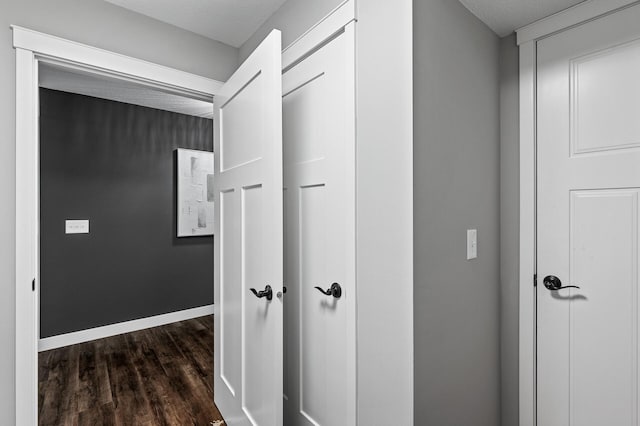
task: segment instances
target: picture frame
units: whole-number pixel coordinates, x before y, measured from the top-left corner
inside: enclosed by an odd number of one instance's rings
[[[214,232],[214,192],[213,188],[214,176],[214,152],[181,148],[177,148],[177,237],[212,236]]]

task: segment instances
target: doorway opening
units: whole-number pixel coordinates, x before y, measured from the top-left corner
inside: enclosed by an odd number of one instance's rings
[[[177,149],[188,149],[191,155],[206,156],[213,148],[213,103],[153,89],[143,85],[71,70],[53,64],[39,63],[39,277],[38,283],[39,311],[39,424],[68,424],[133,423],[146,419],[158,424],[190,419],[199,424],[223,419],[213,403],[213,266],[213,240],[210,234],[178,238],[177,225],[182,208],[177,203],[178,170],[190,175],[188,190],[201,192],[187,210],[205,209],[203,228],[193,225],[202,234],[208,222],[212,230],[213,208],[202,196],[207,186],[202,184],[203,166],[194,172],[176,164]]]
[[[184,138],[192,140],[208,139],[204,146],[175,146],[212,151],[212,134],[213,96],[222,83],[27,30],[13,27],[17,69],[16,192],[17,239],[16,250],[16,423],[21,424],[59,424],[65,399],[75,422],[96,423],[95,415],[111,416],[125,413],[109,413],[110,405],[100,398],[110,395],[128,412],[143,400],[152,405],[150,411],[167,415],[171,411],[153,404],[153,395],[148,389],[161,390],[157,380],[184,386],[173,393],[188,396],[191,388],[213,407],[213,299],[212,278],[208,279],[208,298],[197,294],[194,301],[184,301],[184,294],[174,292],[174,298],[166,297],[160,285],[109,299],[108,292],[116,289],[116,278],[112,277],[110,287],[99,278],[115,271],[123,282],[134,273],[113,261],[116,256],[89,250],[93,263],[78,257],[84,250],[75,252],[57,244],[88,242],[104,226],[75,212],[60,213],[66,218],[61,223],[45,224],[53,207],[71,207],[73,199],[95,200],[110,192],[89,187],[97,182],[123,188],[122,181],[110,180],[104,173],[112,166],[125,176],[127,167],[113,163],[113,153],[130,160],[132,155],[115,143],[105,148],[99,139],[109,132],[106,120],[113,124],[136,111],[150,115],[142,128],[159,119],[161,127],[154,135],[161,137],[169,116],[180,118],[174,127],[185,128],[196,122],[201,123],[200,138]],[[176,238],[175,152],[162,145],[158,137],[152,143],[139,147],[132,170],[137,171],[139,180],[144,181],[142,170],[164,149],[164,183],[170,182],[159,198],[165,201],[165,207],[148,213],[138,221],[129,213],[131,229],[129,243],[123,238],[108,250],[116,254],[136,239],[135,229],[153,228],[153,215],[162,216],[171,223],[169,232],[159,232],[172,248],[213,247],[212,237],[198,237],[199,243]],[[80,123],[70,120],[64,125],[65,114],[60,107],[66,105],[85,113],[84,121],[99,124],[94,134],[87,134]],[[160,261],[144,265],[144,250],[139,248],[130,268],[154,272],[161,279]],[[108,215],[134,202],[120,199],[116,190],[107,202],[97,208]],[[180,307],[162,306],[149,309],[155,293],[168,300],[183,299]],[[49,283],[62,280],[62,285],[49,294],[42,293],[42,275],[55,277]],[[118,318],[115,313],[134,299],[143,300],[137,306],[149,311],[128,312]],[[223,420],[219,413],[207,414],[183,405],[189,415],[206,415],[206,423]],[[43,150],[45,137],[55,136],[63,149],[54,152]],[[186,361],[169,362],[172,350],[170,343]],[[92,265],[79,280],[66,274]],[[152,190],[137,203],[143,207],[155,198]],[[206,386],[188,388],[193,377],[199,377]],[[137,127],[129,121],[120,135],[133,132]],[[153,350],[157,363],[145,366],[134,358],[153,361]],[[149,370],[152,366],[163,369],[165,378]],[[174,139],[185,135],[169,127],[165,133],[174,133]],[[89,186],[72,188],[74,179]],[[81,318],[84,309],[84,319],[74,326],[70,318]],[[64,306],[64,299],[85,296]],[[99,375],[105,372],[114,374],[106,377],[107,387]],[[183,339],[189,339],[193,350],[186,350]],[[92,167],[98,176],[83,177]],[[136,377],[142,387],[135,388],[131,379]],[[28,288],[22,286],[25,277],[30,277]],[[107,115],[100,112],[100,105],[107,106]],[[129,408],[123,390],[129,390]],[[71,194],[63,195],[65,186],[69,187]],[[48,166],[40,160],[49,155]],[[136,367],[132,374],[123,367]],[[93,152],[94,159],[82,159]],[[213,268],[210,262],[201,269]],[[192,277],[186,276],[181,286]],[[80,224],[67,219],[82,220]]]

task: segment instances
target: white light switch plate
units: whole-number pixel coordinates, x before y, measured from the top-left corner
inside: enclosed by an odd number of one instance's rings
[[[65,220],[65,234],[89,234],[89,220]]]
[[[469,260],[477,258],[477,229],[468,229],[467,232],[467,260]]]

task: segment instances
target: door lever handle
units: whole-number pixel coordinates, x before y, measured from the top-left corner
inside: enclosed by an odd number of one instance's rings
[[[270,285],[266,285],[265,290],[260,291],[256,291],[254,288],[250,288],[250,290],[256,297],[261,298],[265,298],[269,301],[271,301],[273,296],[273,292],[271,287]]]
[[[332,296],[337,299],[341,298],[342,292],[341,286],[337,283],[333,283],[329,289],[325,290],[324,290],[320,287],[316,286],[315,288],[325,295],[330,296]]]
[[[581,287],[573,285],[563,286],[561,281],[558,277],[551,275],[544,277],[543,283],[546,288],[551,291],[555,291],[568,288],[575,288],[579,289]]]

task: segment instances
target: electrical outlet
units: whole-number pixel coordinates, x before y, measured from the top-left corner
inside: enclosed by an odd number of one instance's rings
[[[89,220],[65,220],[65,234],[89,234]]]

